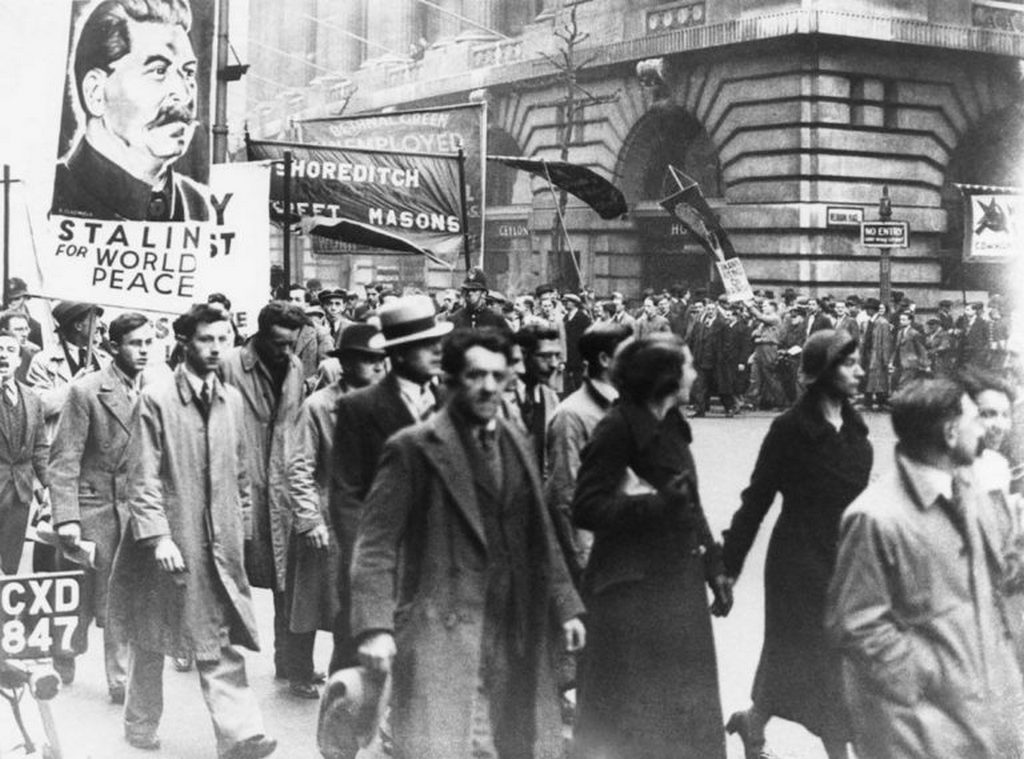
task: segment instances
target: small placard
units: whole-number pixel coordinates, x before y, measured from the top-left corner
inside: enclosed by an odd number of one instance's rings
[[[730,302],[740,302],[753,300],[753,293],[742,263],[739,258],[731,258],[721,262],[715,262],[723,282],[726,296]]]
[[[830,227],[853,227],[858,226],[864,221],[864,209],[860,207],[846,206],[827,206],[826,224]]]

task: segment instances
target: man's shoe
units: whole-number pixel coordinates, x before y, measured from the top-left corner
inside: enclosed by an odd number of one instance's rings
[[[125,697],[126,693],[124,685],[116,685],[109,688],[110,703],[117,705],[123,705],[125,702]]]
[[[325,683],[327,678],[326,673],[317,671],[314,671],[310,679],[310,682],[315,685],[321,685]]]
[[[277,747],[277,740],[261,735],[256,735],[234,744],[220,759],[261,759],[273,753]]]
[[[187,672],[191,670],[193,663],[193,659],[191,655],[184,656],[176,656],[172,658],[174,669],[178,672]]]
[[[76,665],[74,657],[54,657],[53,662],[53,666],[60,678],[63,685],[70,685],[74,682],[76,671]]]
[[[318,688],[310,682],[304,681],[291,681],[289,685],[289,692],[296,697],[310,700],[319,699],[320,694]]]
[[[153,751],[159,749],[161,744],[159,738],[155,735],[140,735],[126,734],[126,741],[133,747],[142,750]]]

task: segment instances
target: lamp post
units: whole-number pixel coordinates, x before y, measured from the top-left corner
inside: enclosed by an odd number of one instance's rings
[[[880,255],[880,300],[888,310],[890,304],[892,286],[891,279],[891,247],[883,247],[879,249]],[[882,187],[882,195],[879,201],[879,218],[882,222],[891,220],[892,215],[892,205],[887,185]]]

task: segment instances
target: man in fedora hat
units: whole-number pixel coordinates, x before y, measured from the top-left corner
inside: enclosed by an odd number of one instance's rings
[[[43,347],[42,332],[40,323],[32,317],[28,310],[27,303],[30,297],[25,281],[17,277],[12,277],[8,280],[7,288],[4,298],[4,310],[22,314],[29,324],[28,341],[39,347]]]
[[[452,314],[449,320],[456,328],[475,328],[492,327],[504,332],[508,332],[509,328],[503,317],[489,309],[486,302],[489,289],[486,276],[480,268],[472,268],[461,286],[462,296],[464,304],[462,308]]]
[[[493,330],[465,330],[454,333],[444,346],[442,363],[450,396],[444,409],[422,424],[401,431],[387,442],[360,521],[352,565],[352,624],[362,665],[392,675],[391,720],[396,756],[420,759],[561,757],[562,753],[561,720],[552,658],[559,647],[576,652],[584,645],[583,609],[555,540],[529,443],[498,414],[512,359],[508,338]]]
[[[297,430],[297,440],[292,450],[288,470],[288,479],[291,498],[293,533],[289,548],[287,591],[291,603],[289,615],[290,631],[296,633],[314,633],[318,629],[330,630],[334,633],[336,649],[343,645],[348,623],[340,618],[338,590],[340,572],[344,571],[336,532],[331,522],[329,510],[331,479],[330,473],[337,422],[336,408],[341,397],[352,391],[377,384],[384,378],[385,351],[369,344],[380,331],[374,324],[351,323],[341,332],[338,348],[328,355],[341,366],[337,378],[305,400],[301,407]]]
[[[337,418],[329,494],[330,518],[341,554],[339,585],[340,619],[347,624],[349,617],[348,567],[356,529],[385,441],[396,432],[429,416],[436,407],[435,378],[441,373],[441,338],[453,330],[451,322],[437,322],[433,302],[428,295],[410,295],[382,307],[379,313],[382,332],[368,342],[368,346],[386,351],[391,369],[380,383],[340,396],[336,408]],[[355,650],[346,628],[338,632],[330,666],[332,672],[355,664]]]

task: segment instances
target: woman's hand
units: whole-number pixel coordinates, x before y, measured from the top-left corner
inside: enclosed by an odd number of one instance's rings
[[[713,616],[724,617],[728,615],[733,605],[733,596],[732,589],[735,579],[723,574],[715,576],[709,583],[711,587],[714,597],[714,601],[711,607],[711,612]]]

